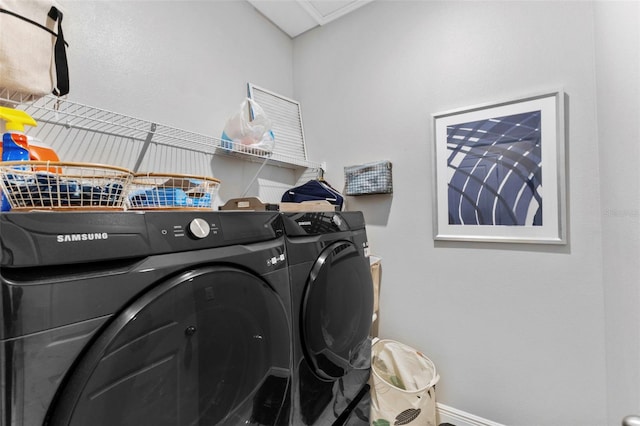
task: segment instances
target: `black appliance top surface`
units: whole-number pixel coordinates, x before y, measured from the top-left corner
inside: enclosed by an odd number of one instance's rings
[[[296,237],[327,234],[365,229],[365,222],[362,212],[357,211],[355,212],[303,212],[287,213],[283,214],[283,219],[285,234],[289,237]]]
[[[2,250],[0,267],[19,267],[69,264],[148,256],[158,254],[188,251],[242,244],[247,244],[275,239],[282,235],[282,216],[276,212],[157,211],[138,212],[31,212],[25,213],[11,212],[0,215],[0,243]]]

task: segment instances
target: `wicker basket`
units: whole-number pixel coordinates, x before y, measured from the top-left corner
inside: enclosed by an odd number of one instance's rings
[[[12,210],[32,210],[36,209],[59,210],[124,210],[125,206],[124,202],[133,173],[126,169],[107,165],[84,163],[54,162],[39,161],[0,162],[0,186]]]
[[[131,210],[159,210],[175,209],[198,210],[211,210],[221,182],[216,178],[179,174],[141,173],[135,174],[131,183],[127,199],[127,207]]]

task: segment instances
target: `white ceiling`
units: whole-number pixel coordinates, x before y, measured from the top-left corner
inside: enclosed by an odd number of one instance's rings
[[[374,0],[248,0],[254,7],[273,23],[292,38],[297,36],[317,26],[326,24]]]

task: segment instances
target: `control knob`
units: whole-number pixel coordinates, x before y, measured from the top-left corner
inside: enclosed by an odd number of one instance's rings
[[[189,226],[189,230],[192,236],[198,239],[204,238],[208,236],[210,232],[210,227],[209,223],[205,220],[201,218],[195,218],[190,222]]]

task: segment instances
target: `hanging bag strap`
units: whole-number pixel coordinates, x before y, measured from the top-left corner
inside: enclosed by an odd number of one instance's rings
[[[69,75],[66,51],[66,44],[64,38],[62,27],[63,14],[53,5],[48,15],[53,20],[58,22],[58,32],[54,49],[57,83],[53,90],[53,94],[57,96],[63,96],[69,93]]]

